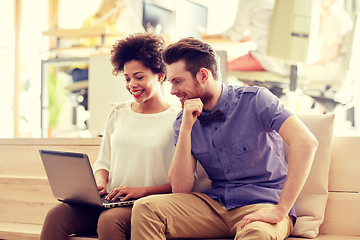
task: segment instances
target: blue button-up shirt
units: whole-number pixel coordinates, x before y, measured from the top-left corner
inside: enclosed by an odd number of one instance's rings
[[[198,120],[194,123],[191,134],[191,150],[196,159],[202,164],[212,182],[212,187],[203,192],[210,197],[217,200],[229,210],[241,206],[264,203],[277,204],[287,175],[287,163],[284,152],[282,139],[278,132],[281,126],[291,113],[285,109],[278,99],[265,88],[253,87],[234,87],[223,84],[221,95],[214,109],[210,112],[203,111],[201,115],[207,115],[219,109],[225,114],[225,121],[214,121],[203,127]],[[177,141],[182,118],[182,110],[174,124],[175,136],[175,143]],[[295,216],[293,209],[290,214]]]

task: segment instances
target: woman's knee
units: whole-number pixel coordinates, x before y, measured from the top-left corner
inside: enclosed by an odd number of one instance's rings
[[[103,211],[100,215],[98,220],[98,224],[97,231],[98,233],[103,232],[105,232],[109,230],[107,229],[111,229],[113,224],[114,224],[115,220],[116,219],[112,219],[112,216],[109,214],[107,214],[107,211]]]
[[[71,207],[67,204],[62,203],[55,206],[48,211],[46,215],[45,222],[45,223],[49,223],[56,224],[57,225],[66,223],[72,214],[72,212]]]
[[[116,232],[120,231],[121,234],[126,234],[130,232],[131,211],[131,207],[119,207],[121,208],[117,208],[105,210],[100,214],[98,221],[98,228],[97,230],[100,236],[103,233]]]
[[[71,210],[67,204],[59,204],[52,208],[48,211],[43,224],[39,240],[56,239],[67,239],[67,237],[70,233],[69,227],[69,221],[71,221],[69,216],[71,215]]]

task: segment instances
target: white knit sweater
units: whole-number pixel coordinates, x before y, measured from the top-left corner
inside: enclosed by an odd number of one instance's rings
[[[93,166],[94,172],[100,169],[106,169],[109,173],[107,192],[121,185],[138,187],[162,185],[168,182],[168,172],[172,159],[174,151],[174,141],[172,124],[175,120],[180,108],[173,105],[163,112],[154,114],[143,114],[137,113],[131,110],[131,102],[127,102],[116,105],[111,112],[107,121],[98,157]]]

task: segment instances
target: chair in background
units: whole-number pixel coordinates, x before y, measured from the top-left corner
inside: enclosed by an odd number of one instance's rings
[[[352,30],[348,32],[345,36],[345,44],[346,48],[345,59],[343,69],[345,76],[344,78],[337,79],[337,81],[331,83],[331,85],[326,83],[314,83],[303,86],[303,93],[310,96],[317,102],[324,106],[327,111],[330,112],[334,110],[337,106],[341,105],[346,107],[350,109],[353,107],[355,94],[354,89],[356,77],[356,73],[358,72],[358,66],[360,62],[359,56],[360,54],[360,48],[359,44],[354,43],[359,43],[360,39],[360,33],[359,12],[355,14],[353,21],[353,26]]]
[[[234,71],[228,72],[229,76],[233,76],[245,83],[251,85],[259,85],[264,86],[273,91],[275,95],[279,96],[288,91],[295,91],[298,85],[306,84],[305,80],[297,78],[297,64],[308,62],[311,57],[312,47],[316,44],[311,44],[316,41],[320,12],[321,0],[276,0],[274,10],[272,17],[269,31],[267,51],[267,55],[288,64],[290,68],[290,76],[284,76],[274,73],[266,71]]]

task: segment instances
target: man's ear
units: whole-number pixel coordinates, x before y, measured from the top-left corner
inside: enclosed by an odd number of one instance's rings
[[[161,82],[159,83],[163,82],[166,76],[165,74],[158,74],[158,82]]]
[[[200,81],[204,84],[206,83],[209,77],[209,70],[205,68],[201,68],[198,73],[198,75],[197,73],[198,77],[199,81]]]

